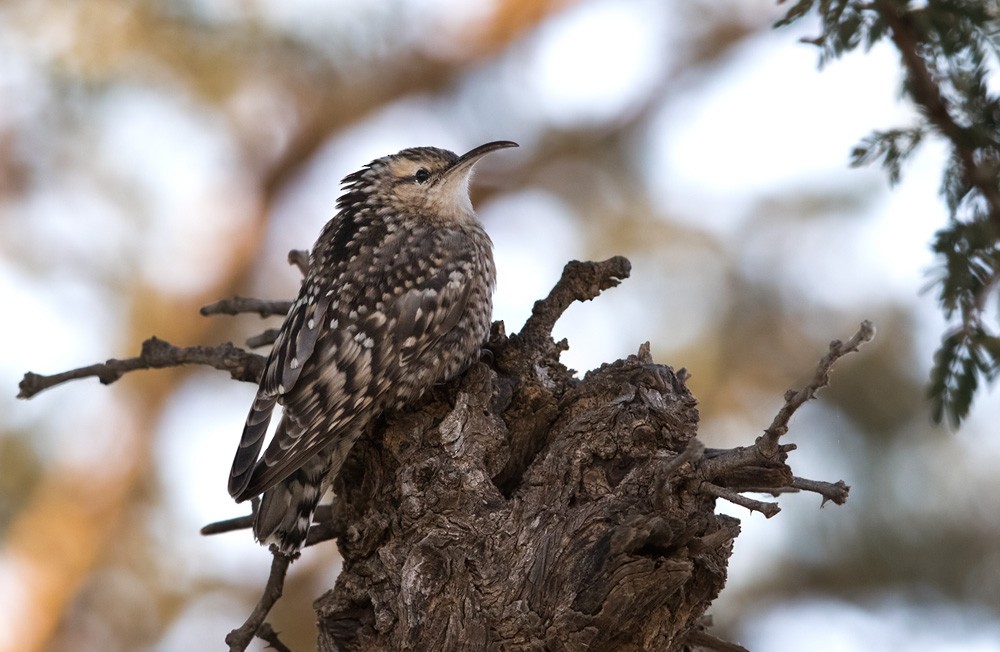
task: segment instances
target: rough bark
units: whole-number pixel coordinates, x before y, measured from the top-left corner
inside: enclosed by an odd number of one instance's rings
[[[725,583],[727,561],[740,526],[734,519],[714,514],[714,497],[698,493],[693,464],[676,462],[695,437],[698,416],[693,398],[676,372],[645,357],[631,356],[575,380],[553,360],[544,361],[535,377],[512,376],[507,368],[479,363],[456,384],[437,393],[416,409],[387,422],[384,429],[360,442],[339,478],[334,516],[346,534],[339,540],[345,566],[334,588],[317,602],[321,650],[458,649],[583,650],[607,649],[678,650]],[[490,344],[501,349],[517,345],[499,335]],[[518,437],[523,448],[535,451],[511,450]]]
[[[411,410],[386,418],[358,443],[337,479],[333,519],[345,565],[334,588],[317,601],[320,650],[678,650],[701,625],[704,613],[725,584],[727,563],[739,526],[737,520],[714,513],[715,497],[699,491],[696,402],[684,384],[685,374],[653,362],[646,350],[577,378],[558,361],[559,348],[546,330],[555,320],[543,320],[541,331],[508,337],[495,327],[488,347],[492,354],[450,385],[437,389]],[[571,296],[588,299],[598,293],[576,289]]]

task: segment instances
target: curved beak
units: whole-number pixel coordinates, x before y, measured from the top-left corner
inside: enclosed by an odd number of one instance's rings
[[[518,147],[517,143],[510,141],[493,141],[477,147],[460,156],[456,162],[448,169],[447,176],[451,176],[454,173],[460,170],[467,170],[473,166],[477,161],[487,154],[502,149],[507,148]]]

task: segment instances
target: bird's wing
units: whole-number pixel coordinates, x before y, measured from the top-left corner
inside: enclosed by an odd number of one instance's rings
[[[399,352],[399,364],[403,367],[424,358],[424,354],[457,325],[466,309],[472,288],[467,270],[442,270],[432,277],[426,286],[411,290],[401,296],[393,305],[395,322],[394,333]]]
[[[234,458],[228,486],[230,494],[240,502],[257,493],[247,493],[247,487],[264,440],[274,407],[279,397],[293,390],[304,366],[312,356],[330,304],[330,297],[319,292],[319,287],[305,282],[299,296],[289,311],[268,357],[256,397],[248,415],[239,445]]]
[[[284,401],[286,410],[278,430],[237,499],[244,499],[261,493],[282,480],[325,447],[337,446],[331,452],[334,471],[342,463],[356,438],[375,410],[383,407],[381,400],[405,372],[405,366],[411,362],[426,363],[424,353],[456,326],[465,310],[470,295],[469,270],[437,270],[420,285],[387,302],[383,311],[352,319],[344,314],[338,318],[337,328],[322,334],[322,352],[310,359],[310,378],[317,386],[287,392]],[[428,387],[439,379],[428,376],[424,381]]]

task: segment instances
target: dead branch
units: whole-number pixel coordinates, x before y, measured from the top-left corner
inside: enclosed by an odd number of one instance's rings
[[[265,622],[257,629],[256,636],[267,643],[269,647],[277,652],[292,652],[280,639],[278,634],[269,623]]]
[[[827,355],[822,358],[818,365],[812,381],[798,391],[790,390],[785,394],[785,403],[763,435],[757,441],[756,445],[764,456],[768,457],[779,453],[778,440],[787,432],[789,419],[801,405],[814,398],[817,390],[829,384],[831,368],[839,359],[849,353],[857,352],[861,345],[871,341],[875,335],[875,328],[872,322],[866,320],[861,323],[857,332],[845,343],[838,340],[831,342]]]
[[[217,301],[201,308],[199,313],[203,316],[224,315],[235,315],[247,313],[256,313],[263,318],[275,315],[286,315],[293,302],[285,300],[265,300],[235,296],[230,298]]]
[[[631,266],[630,261],[620,255],[601,262],[589,262],[571,261],[565,266],[561,277],[546,298],[535,302],[531,315],[518,335],[518,339],[533,343],[543,342],[550,339],[552,328],[568,307],[575,302],[592,300],[605,290],[615,287],[630,274]]]
[[[295,557],[285,555],[279,552],[276,547],[272,545],[271,550],[273,557],[269,577],[262,595],[257,604],[243,625],[233,630],[226,636],[225,641],[229,648],[230,652],[244,652],[254,637],[258,635],[265,624],[265,620],[272,607],[282,595],[284,582],[288,567]],[[270,630],[269,626],[265,632]]]
[[[287,259],[288,263],[296,267],[301,273],[304,278],[307,275],[309,270],[310,252],[307,250],[294,250],[294,249],[289,252]]]
[[[280,329],[275,328],[273,329],[268,329],[257,335],[251,337],[246,340],[247,347],[252,349],[270,345],[275,342],[280,331]]]
[[[704,631],[699,630],[694,632],[688,637],[688,643],[719,652],[750,652],[745,647],[725,641]]]
[[[242,350],[229,343],[213,346],[177,347],[163,340],[153,337],[144,342],[139,356],[126,359],[111,359],[104,362],[50,375],[42,375],[31,372],[26,373],[20,383],[18,398],[29,399],[44,390],[69,381],[95,376],[105,385],[115,382],[126,373],[138,370],[167,368],[190,364],[198,364],[229,372],[234,380],[257,383],[263,371],[265,357]]]
[[[722,498],[751,510],[760,512],[769,518],[779,511],[777,505],[748,498],[740,492],[768,493],[775,495],[799,491],[810,491],[822,496],[824,505],[828,500],[840,505],[846,502],[850,487],[841,480],[835,483],[807,479],[793,476],[786,463],[787,455],[797,447],[793,444],[779,444],[779,438],[787,433],[789,420],[796,410],[809,400],[815,398],[817,390],[828,385],[833,365],[846,354],[858,351],[862,345],[872,340],[875,334],[874,324],[865,320],[854,335],[845,343],[838,340],[831,342],[828,353],[819,361],[812,380],[799,390],[789,390],[785,395],[785,402],[764,434],[751,446],[709,451],[700,467],[703,482],[700,489],[710,495]]]

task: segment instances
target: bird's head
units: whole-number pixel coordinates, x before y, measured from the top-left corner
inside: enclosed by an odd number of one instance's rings
[[[473,219],[474,215],[469,194],[469,181],[475,164],[486,154],[504,148],[517,147],[516,143],[509,141],[494,141],[475,148],[460,156],[450,151],[432,147],[423,147],[404,149],[398,153],[377,159],[344,179],[344,192],[338,201],[338,209],[343,210],[365,206],[377,210],[404,211],[444,222],[460,222]]]

